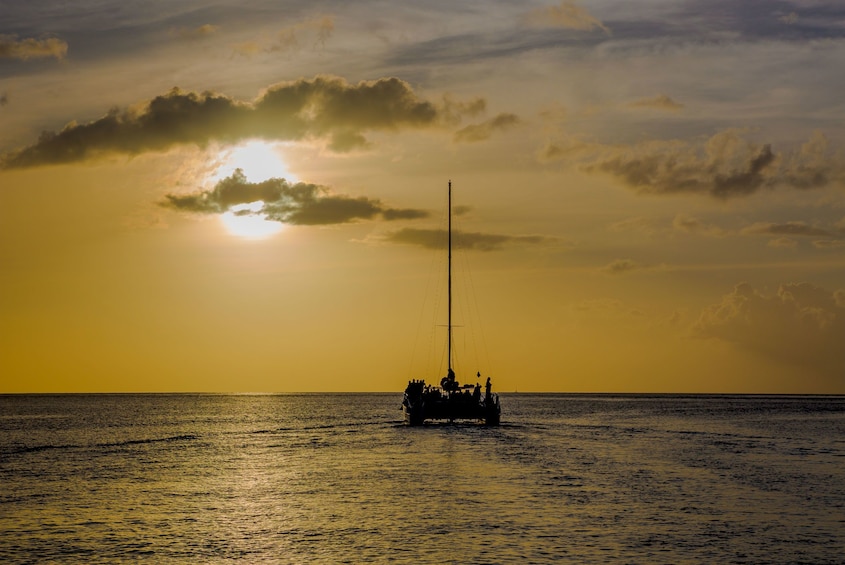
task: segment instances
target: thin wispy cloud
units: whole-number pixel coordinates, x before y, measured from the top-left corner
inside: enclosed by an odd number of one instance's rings
[[[453,245],[462,249],[482,251],[496,251],[510,245],[536,245],[551,244],[555,242],[556,238],[538,235],[511,235],[453,230]],[[437,229],[405,228],[382,235],[381,240],[386,242],[419,246],[431,249],[446,249],[448,242],[448,234],[447,230]]]
[[[272,33],[233,45],[234,51],[238,54],[249,57],[262,53],[289,55],[305,49],[323,49],[335,31],[335,17],[330,15],[321,15],[299,21],[285,26]]]
[[[709,224],[697,218],[687,214],[679,213],[673,218],[672,225],[675,231],[690,233],[711,237],[723,237],[727,235],[727,231],[713,224]]]
[[[66,57],[68,50],[68,43],[61,39],[55,37],[37,38],[19,38],[14,35],[0,35],[0,58],[7,58],[16,59],[24,61],[32,59],[53,58],[60,60]]]
[[[595,29],[600,29],[610,36],[611,30],[577,2],[563,0],[557,5],[546,6],[534,9],[525,16],[526,23],[533,26],[559,28],[588,31]]]
[[[665,94],[663,94],[650,98],[642,98],[628,103],[628,107],[635,108],[640,108],[660,110],[676,112],[684,108],[684,105],[677,102]]]
[[[612,275],[619,275],[631,273],[637,271],[646,270],[656,268],[652,265],[648,265],[640,263],[631,259],[618,259],[605,266],[600,269],[604,273]]]
[[[204,24],[199,26],[190,28],[185,27],[175,28],[170,31],[171,35],[182,40],[198,40],[210,37],[218,33],[220,29],[220,26],[209,24]]]
[[[454,141],[460,143],[470,143],[484,141],[490,138],[497,132],[507,130],[520,123],[519,117],[514,114],[508,113],[502,113],[491,119],[477,124],[472,124],[458,130],[454,135]]]
[[[740,231],[744,235],[772,235],[787,236],[822,237],[832,235],[829,230],[815,226],[799,221],[792,221],[783,223],[758,222],[744,228]]]

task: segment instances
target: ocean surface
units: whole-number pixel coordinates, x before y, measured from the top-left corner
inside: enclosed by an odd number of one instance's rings
[[[133,561],[156,563],[635,563],[845,563],[845,397],[502,394],[503,425],[496,428],[467,425],[402,426],[399,394],[301,395],[156,395],[0,395],[0,563],[103,563]]]

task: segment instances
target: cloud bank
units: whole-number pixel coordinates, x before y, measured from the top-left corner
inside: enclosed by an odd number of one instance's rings
[[[422,210],[389,208],[376,199],[331,194],[326,187],[303,182],[291,183],[281,178],[273,178],[257,183],[250,183],[241,170],[236,170],[232,175],[218,182],[213,189],[182,195],[168,194],[162,205],[173,209],[202,214],[221,214],[240,205],[262,201],[263,208],[235,213],[260,215],[268,220],[297,225],[327,225],[347,223],[357,220],[372,219],[379,215],[386,220],[426,218],[428,213]]]
[[[312,79],[302,79],[271,86],[252,102],[241,102],[221,94],[188,92],[175,89],[136,108],[110,111],[106,116],[85,124],[70,123],[57,133],[44,133],[35,144],[3,156],[0,162],[5,169],[78,162],[111,153],[134,155],[150,151],[164,151],[173,146],[189,144],[204,146],[213,141],[234,143],[245,139],[292,140],[316,139],[327,140],[329,148],[337,152],[346,152],[368,146],[367,132],[426,128],[451,125],[465,115],[473,115],[485,106],[482,100],[467,104],[455,103],[447,99],[437,104],[419,97],[406,82],[396,78],[385,78],[351,84],[338,77],[319,76]]]
[[[832,293],[808,283],[782,284],[774,296],[763,295],[747,283],[740,283],[718,303],[704,310],[693,328],[694,334],[700,337],[720,339],[777,360],[804,366],[821,374],[841,379],[845,377],[845,292],[842,288]]]

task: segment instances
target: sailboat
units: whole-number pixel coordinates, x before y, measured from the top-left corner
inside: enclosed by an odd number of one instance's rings
[[[409,381],[404,393],[402,405],[405,424],[411,426],[421,426],[428,420],[475,420],[490,426],[499,425],[501,409],[498,395],[491,392],[491,379],[487,377],[482,395],[480,381],[482,376],[478,371],[476,384],[462,384],[457,380],[453,368],[452,307],[452,188],[449,180],[448,187],[448,257],[447,280],[448,295],[447,354],[448,361],[447,374],[440,379],[439,385],[428,385],[424,379],[413,379]]]

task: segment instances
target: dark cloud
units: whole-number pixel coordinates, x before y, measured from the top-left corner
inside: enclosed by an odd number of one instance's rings
[[[399,220],[420,219],[429,217],[430,213],[424,210],[410,209],[385,209],[381,211],[381,213],[385,220]]]
[[[290,224],[307,225],[328,225],[370,219],[380,215],[386,220],[423,218],[428,216],[427,212],[421,210],[389,208],[376,199],[331,194],[326,187],[303,182],[291,183],[284,179],[274,178],[255,183],[250,183],[239,169],[233,175],[218,182],[213,189],[182,195],[167,194],[162,206],[189,212],[208,214],[218,214],[235,209],[239,206],[260,201],[264,203],[262,209],[236,212],[260,215],[269,220]]]
[[[212,141],[235,142],[250,138],[281,140],[327,139],[333,151],[346,151],[367,146],[366,132],[442,126],[464,112],[476,113],[477,103],[466,109],[447,100],[439,104],[420,98],[406,82],[394,77],[351,84],[340,78],[321,76],[273,85],[251,103],[240,102],[220,94],[187,92],[176,89],[157,97],[137,109],[113,110],[100,119],[84,124],[71,123],[58,133],[44,133],[35,144],[4,156],[1,162],[5,168],[12,168],[75,162],[94,158],[105,153],[137,154],[148,151],[161,151],[180,144],[204,145]]]
[[[519,117],[510,113],[502,113],[491,119],[478,124],[471,124],[457,131],[454,135],[454,142],[465,142],[469,143],[483,141],[488,139],[497,131],[505,130],[519,123],[520,121]]]
[[[465,249],[484,251],[493,251],[502,249],[505,245],[516,244],[537,245],[552,242],[552,238],[532,235],[518,236],[473,232],[453,231],[452,235],[454,246]],[[393,243],[415,245],[433,249],[445,249],[448,244],[448,234],[446,230],[436,229],[404,228],[384,235],[383,240]]]
[[[24,60],[53,57],[58,60],[62,59],[66,56],[68,49],[68,44],[63,40],[53,37],[49,37],[41,39],[31,38],[18,39],[15,35],[0,35],[0,58],[10,58]]]
[[[746,283],[741,283],[719,303],[704,310],[693,328],[694,334],[700,337],[720,339],[778,360],[793,363],[840,380],[845,374],[845,304],[840,300],[842,289],[833,293],[808,283],[782,284],[775,296],[765,296]]]
[[[765,170],[774,163],[775,157],[769,145],[763,145],[755,148],[748,146],[743,160],[725,159],[719,154],[710,154],[703,157],[687,152],[686,154],[670,150],[665,152],[620,151],[584,168],[589,172],[602,172],[610,174],[640,193],[662,194],[687,192],[706,193],[718,198],[746,195],[757,191],[766,181]]]
[[[776,154],[770,144],[758,143],[745,139],[740,130],[725,130],[700,143],[676,140],[666,141],[650,141],[628,146],[613,146],[575,141],[548,144],[539,154],[540,161],[569,160],[587,173],[607,173],[640,194],[658,194],[696,193],[724,199],[752,194],[763,188],[769,188],[781,185],[799,189],[845,184],[845,158],[831,150],[826,139],[821,133],[817,133],[797,151]]]

